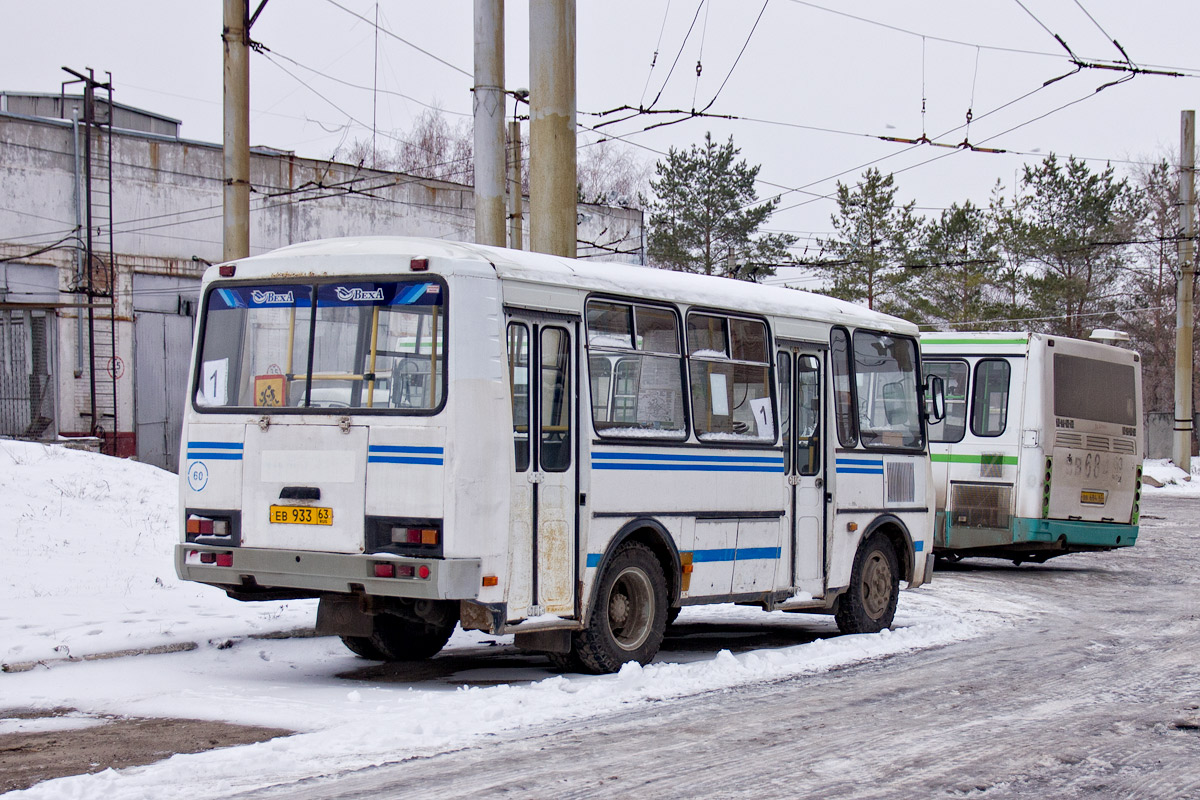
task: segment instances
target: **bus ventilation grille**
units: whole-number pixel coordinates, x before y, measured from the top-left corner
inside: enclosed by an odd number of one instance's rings
[[[990,528],[1008,529],[1010,522],[1010,513],[1012,486],[1008,484],[965,484],[957,483],[952,485],[951,505],[952,523],[953,527]]]
[[[1137,447],[1135,439],[1121,438],[1114,438],[1112,445],[1113,452],[1127,454],[1136,454]]]
[[[915,501],[915,488],[914,467],[911,462],[894,462],[886,464],[886,489],[887,503],[911,503]]]
[[[1100,436],[1088,435],[1086,438],[1086,448],[1090,450],[1108,452],[1111,448],[1111,440],[1105,436]]]
[[[1078,448],[1082,448],[1083,442],[1083,438],[1082,434],[1076,433],[1069,433],[1058,431],[1055,437],[1055,444],[1057,447]]]

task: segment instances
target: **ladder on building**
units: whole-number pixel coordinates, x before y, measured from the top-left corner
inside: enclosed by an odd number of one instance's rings
[[[70,70],[84,85],[84,105],[81,126],[84,143],[83,201],[85,216],[83,236],[84,264],[82,285],[77,288],[86,298],[85,336],[88,350],[87,369],[78,379],[88,381],[87,393],[77,392],[75,396],[86,398],[79,411],[90,429],[91,434],[100,438],[102,452],[118,455],[118,381],[124,370],[118,345],[118,298],[113,225],[112,127],[113,115],[111,73],[106,83],[97,82],[90,68],[86,75]]]

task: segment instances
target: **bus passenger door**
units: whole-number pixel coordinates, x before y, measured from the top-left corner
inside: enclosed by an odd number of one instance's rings
[[[569,617],[575,613],[577,457],[575,363],[572,329],[566,323],[511,319],[508,326],[509,372],[513,396],[515,469],[511,491],[510,618],[550,614]]]
[[[795,346],[781,349],[778,354],[778,371],[780,383],[781,428],[785,452],[785,502],[793,556],[793,589],[816,598],[824,596],[825,587],[825,539],[826,497],[824,451],[823,355],[818,349]]]

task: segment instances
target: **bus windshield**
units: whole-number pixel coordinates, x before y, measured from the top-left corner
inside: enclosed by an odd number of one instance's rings
[[[859,407],[859,438],[863,447],[917,449],[924,447],[918,401],[916,344],[911,339],[859,330],[854,335],[856,394]]]
[[[439,282],[429,281],[354,281],[218,286],[210,291],[201,323],[201,345],[194,403],[199,411],[259,409],[355,409],[427,412],[440,408],[445,394],[445,290]]]

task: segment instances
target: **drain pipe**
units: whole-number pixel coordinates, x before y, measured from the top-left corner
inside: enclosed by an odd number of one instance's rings
[[[80,185],[81,179],[81,158],[79,142],[79,110],[76,106],[72,111],[72,120],[74,163],[74,199],[76,243],[76,272],[73,281],[76,293],[83,280],[84,256],[79,234],[82,230],[82,218]],[[74,375],[76,379],[82,377],[83,345],[82,304],[76,304],[76,353]]]

